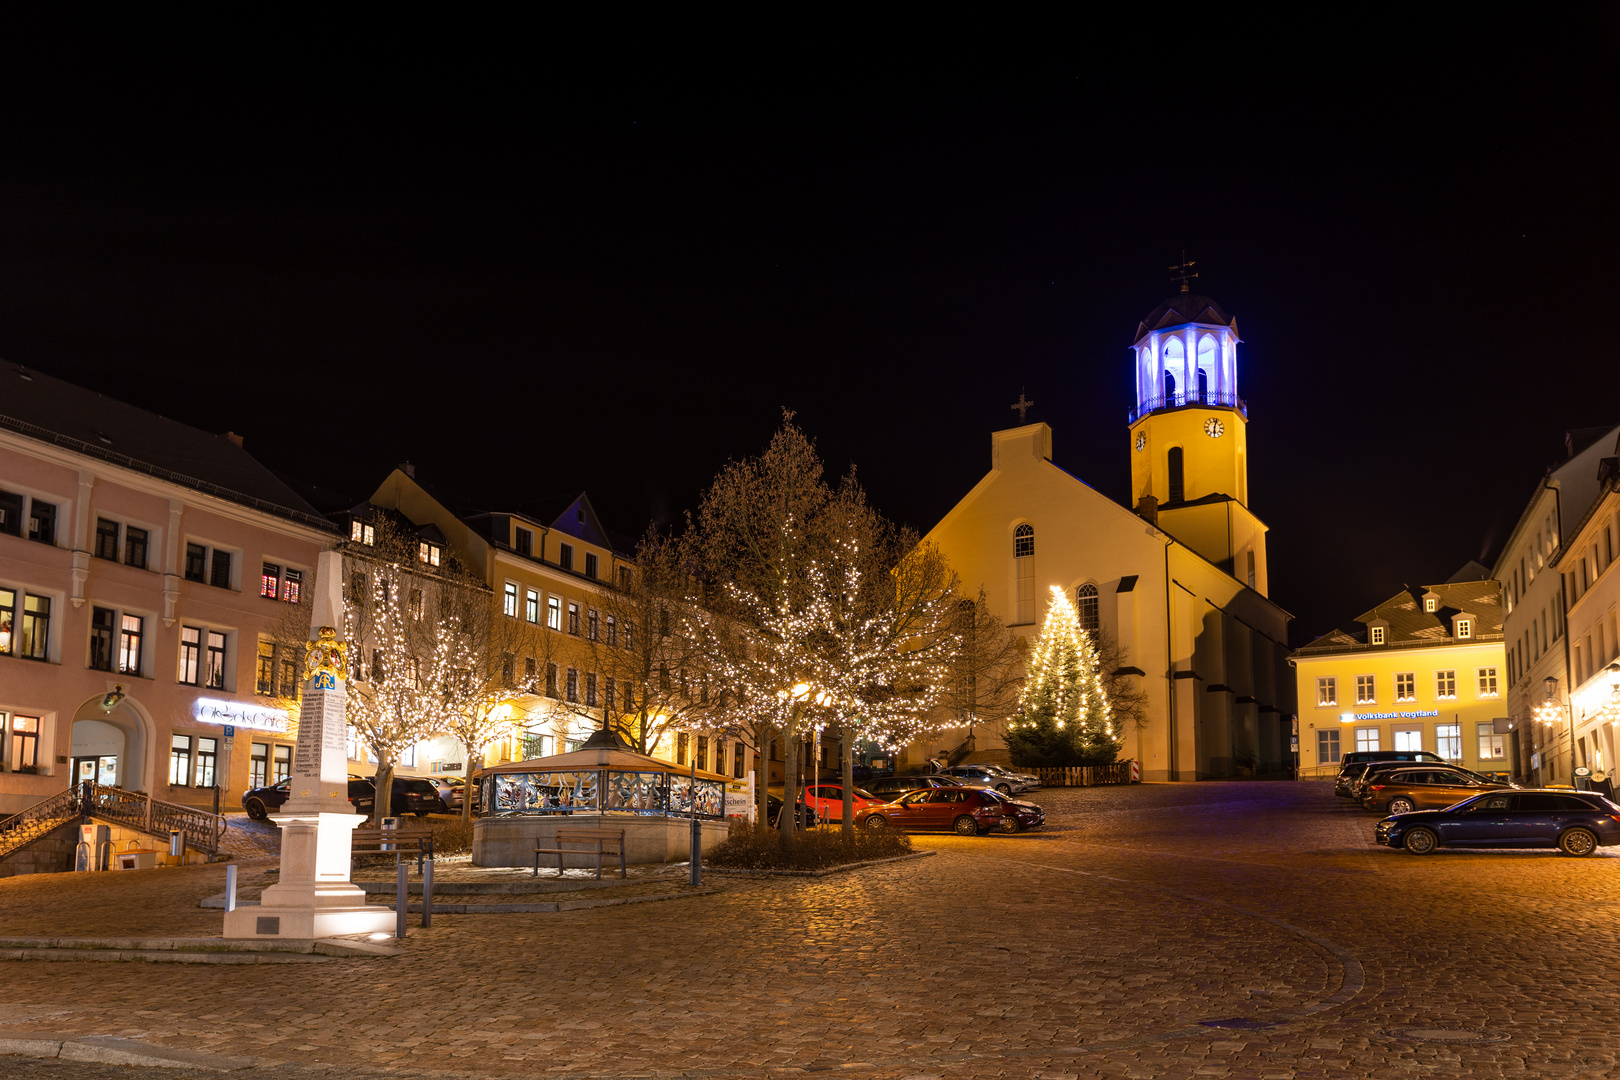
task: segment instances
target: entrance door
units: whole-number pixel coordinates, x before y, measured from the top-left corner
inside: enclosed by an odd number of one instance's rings
[[[94,757],[80,757],[73,760],[74,775],[77,782],[92,781],[105,786],[115,786],[117,771],[117,755],[103,755]]]

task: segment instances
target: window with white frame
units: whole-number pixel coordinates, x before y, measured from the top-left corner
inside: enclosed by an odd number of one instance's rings
[[[540,618],[541,599],[538,591],[531,589],[525,589],[525,619],[531,623],[538,623]]]
[[[292,758],[292,746],[278,743],[274,748],[272,782],[277,783],[290,777]]]
[[[554,631],[562,631],[562,599],[554,594],[547,597],[546,627]]]
[[[1437,752],[1442,758],[1453,761],[1462,759],[1460,725],[1455,723],[1449,724],[1436,724],[1437,742]]]
[[[1375,625],[1370,628],[1370,643],[1374,645],[1382,645],[1386,643],[1386,627],[1379,625]]]
[[[1097,631],[1100,625],[1099,614],[1099,598],[1097,586],[1087,583],[1077,589],[1077,611],[1080,629],[1084,631]]]
[[[595,609],[587,609],[586,639],[594,642],[600,640],[600,619],[599,612]]]
[[[1437,611],[1438,607],[1438,601],[1436,597],[1424,597],[1424,611],[1427,613],[1433,613]]]
[[[189,786],[191,771],[191,737],[184,735],[172,735],[168,784],[175,786]]]
[[[1395,701],[1400,702],[1410,702],[1415,700],[1415,672],[1402,672],[1395,675]]]
[[[202,668],[202,629],[182,626],[181,638],[178,681],[183,684],[198,685]]]
[[[143,668],[144,619],[139,616],[126,613],[121,616],[119,640],[119,670],[121,674],[141,675]]]
[[[1335,729],[1330,730],[1325,729],[1317,731],[1317,741],[1318,763],[1323,764],[1335,764],[1340,762],[1341,756],[1340,732]]]
[[[1497,672],[1496,667],[1479,667],[1477,671],[1478,696],[1484,698],[1494,698],[1499,696]]]
[[[1355,729],[1356,747],[1357,752],[1374,752],[1380,750],[1380,729],[1376,727],[1359,727]]]
[[[580,606],[574,602],[569,602],[567,606],[567,631],[570,635],[579,636],[581,631]]]
[[[1355,679],[1356,685],[1356,704],[1370,704],[1375,703],[1375,675],[1357,675]]]
[[[0,719],[10,731],[9,760],[10,767],[14,770],[29,772],[36,771],[38,766],[38,743],[40,731],[40,720],[39,716],[11,715],[8,721],[4,714],[0,714]]]
[[[1436,680],[1436,698],[1443,700],[1454,700],[1456,696],[1456,679],[1454,670],[1444,670],[1435,672]]]
[[[215,781],[217,758],[217,739],[210,737],[198,737],[196,741],[195,787],[203,788],[215,786]]]
[[[207,635],[207,647],[205,661],[205,679],[204,684],[206,688],[222,690],[226,689],[226,634],[210,631]]]
[[[1506,758],[1506,735],[1495,734],[1493,722],[1481,722],[1476,724],[1476,733],[1478,744],[1478,755],[1481,762]]]
[[[50,626],[52,609],[51,598],[0,586],[0,655],[11,655],[21,658],[45,661],[49,659]]]
[[[1405,727],[1392,730],[1393,746],[1394,751],[1423,751],[1421,727]]]
[[[515,583],[508,581],[504,586],[503,613],[509,617],[518,617],[518,588]]]
[[[268,782],[269,744],[253,742],[251,746],[249,788],[255,788],[265,787]]]
[[[1317,706],[1333,706],[1337,704],[1336,683],[1336,677],[1318,677],[1317,682]]]
[[[354,519],[351,523],[351,531],[350,540],[369,546],[375,546],[375,529],[373,525]]]
[[[434,567],[439,567],[442,563],[442,546],[428,541],[420,541],[418,547],[418,558],[421,563]]]
[[[1472,636],[1472,620],[1465,618],[1460,618],[1456,620],[1456,636],[1459,640],[1464,639],[1470,639]]]

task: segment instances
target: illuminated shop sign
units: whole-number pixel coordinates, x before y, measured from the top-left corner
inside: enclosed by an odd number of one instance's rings
[[[286,734],[288,728],[288,716],[284,711],[257,706],[224,699],[198,698],[194,703],[193,716],[199,722]]]
[[[1340,718],[1341,723],[1350,723],[1367,720],[1382,720],[1432,718],[1439,715],[1438,710],[1412,710],[1406,711],[1371,712],[1363,713],[1341,713]]]

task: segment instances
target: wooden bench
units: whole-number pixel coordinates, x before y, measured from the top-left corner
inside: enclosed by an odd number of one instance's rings
[[[418,874],[422,874],[424,860],[434,859],[433,836],[431,827],[423,825],[408,825],[393,829],[375,827],[354,829],[351,843],[351,865],[353,856],[364,854],[395,854],[397,865],[400,855],[408,859],[415,858],[418,865]]]
[[[596,855],[596,878],[600,881],[602,874],[602,862],[604,855],[618,854],[621,864],[621,878],[627,878],[626,858],[624,845],[625,829],[581,827],[559,827],[556,831],[556,843],[560,846],[553,848],[535,847],[534,876],[538,876],[540,858],[541,854],[555,854],[558,859],[559,877],[563,871],[563,856],[569,854]],[[595,850],[591,851],[588,846],[582,848],[562,848],[563,844],[589,845],[595,843]]]

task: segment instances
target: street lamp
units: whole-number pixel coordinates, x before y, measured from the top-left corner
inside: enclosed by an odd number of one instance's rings
[[[1560,701],[1557,694],[1558,681],[1556,677],[1549,676],[1544,679],[1546,694],[1544,702],[1533,710],[1535,717],[1550,726],[1560,723],[1567,715],[1570,728],[1571,781],[1574,779],[1574,771],[1577,766],[1573,715],[1572,707],[1567,706]],[[1620,664],[1610,666],[1614,673],[1611,677],[1611,681],[1620,674]]]

